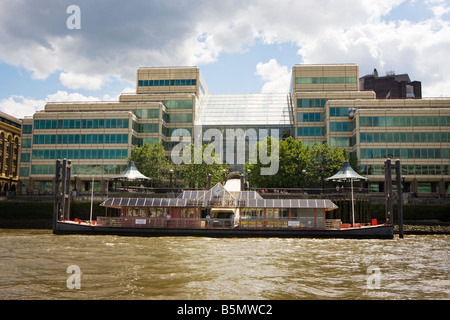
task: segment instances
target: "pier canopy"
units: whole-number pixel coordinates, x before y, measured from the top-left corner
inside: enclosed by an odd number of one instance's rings
[[[120,175],[113,177],[114,180],[123,180],[127,181],[142,180],[151,180],[140,172],[136,167],[134,161],[130,161],[125,169]]]
[[[353,170],[348,161],[345,161],[343,165],[339,171],[334,175],[330,177],[325,179],[325,180],[330,181],[328,180],[337,181],[350,181],[351,183],[351,194],[352,214],[352,225],[355,225],[355,215],[354,200],[353,181],[356,180],[368,180],[367,178],[360,175]]]
[[[330,177],[325,179],[325,180],[330,181],[328,180],[337,181],[341,181],[360,180],[368,180],[367,178],[360,175],[354,171],[354,170],[350,165],[348,161],[345,161],[340,170],[334,175]]]

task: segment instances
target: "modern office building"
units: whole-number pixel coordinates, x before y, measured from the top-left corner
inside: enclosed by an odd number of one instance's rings
[[[0,195],[6,194],[9,192],[16,192],[19,176],[19,162],[20,164],[19,154],[21,139],[21,120],[1,112],[0,113]]]
[[[203,138],[203,143],[210,143],[209,133],[221,133],[223,142],[222,160],[227,162],[232,170],[243,170],[243,159],[248,159],[248,134],[254,132],[259,140],[268,134],[280,139],[291,136],[309,145],[316,143],[327,143],[334,147],[342,147],[356,155],[363,174],[369,178],[368,187],[374,191],[383,191],[384,178],[381,166],[386,157],[399,158],[402,163],[402,176],[409,192],[450,194],[449,154],[450,144],[450,99],[377,99],[375,90],[361,90],[358,66],[354,64],[330,65],[295,65],[292,70],[291,87],[286,89],[286,93],[260,94],[210,94],[198,67],[138,68],[135,94],[123,93],[117,102],[48,103],[43,111],[23,120],[20,174],[22,192],[51,192],[55,162],[59,158],[71,158],[73,164],[74,186],[78,191],[90,190],[92,178],[95,177],[94,190],[104,191],[112,178],[123,170],[134,146],[162,142],[169,154],[173,147],[180,143],[180,133],[192,141],[194,136]],[[243,132],[247,147],[243,158],[234,142],[237,135]]]

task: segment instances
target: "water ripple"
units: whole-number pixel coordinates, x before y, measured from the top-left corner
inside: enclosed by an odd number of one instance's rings
[[[226,239],[179,237],[143,238],[108,236],[55,236],[48,231],[38,230],[0,230],[0,299],[450,299],[449,264],[449,240],[447,236],[408,236],[404,239],[384,240],[305,239]],[[81,271],[81,289],[68,289],[66,283],[69,276],[66,271],[69,265],[78,265]],[[379,269],[379,281],[375,288],[368,285],[368,279],[372,274],[367,271],[371,265]]]

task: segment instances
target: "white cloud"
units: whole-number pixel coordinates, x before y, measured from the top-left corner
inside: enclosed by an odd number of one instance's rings
[[[436,96],[445,95],[450,96],[450,77],[450,65],[445,63],[450,49],[450,26],[448,22],[431,19],[417,23],[407,21],[389,22],[382,22],[358,25],[344,31],[340,29],[306,44],[298,52],[304,57],[304,63],[321,63],[356,62],[360,67],[361,76],[371,72],[375,67],[381,74],[393,70],[397,73],[408,73],[412,80],[422,81],[423,96]],[[448,87],[443,90],[443,85]]]
[[[65,102],[88,101],[99,101],[100,99],[96,97],[89,96],[85,96],[79,93],[69,93],[65,91],[57,91],[56,93],[48,95],[45,99],[34,99],[21,96],[11,96],[7,98],[0,100],[0,111],[1,111],[17,118],[21,119],[27,116],[32,116],[36,112],[43,110],[47,102]]]
[[[59,78],[62,84],[68,88],[77,90],[78,89],[95,90],[99,90],[105,82],[107,77],[100,75],[95,75],[79,74],[71,72],[61,72]]]
[[[256,66],[256,74],[266,81],[261,91],[263,93],[284,93],[288,91],[290,82],[291,74],[287,66],[283,66],[279,65],[276,59],[271,59],[266,63],[259,62]]]
[[[65,91],[58,91],[54,94],[51,94],[46,97],[46,102],[67,102],[88,101],[99,101],[100,99],[96,97],[90,96],[85,96],[79,93],[69,93]]]
[[[21,96],[10,96],[10,97],[0,100],[0,111],[10,115],[19,119],[21,119],[25,116],[29,116],[33,115],[36,111],[41,110],[45,104],[45,100],[36,100],[28,98]]]
[[[54,73],[58,73],[61,83],[69,89],[81,89],[96,90],[115,78],[134,82],[136,70],[139,66],[200,65],[216,62],[222,52],[242,52],[249,49],[257,41],[273,44],[290,42],[298,46],[303,63],[336,63],[353,62],[359,64],[362,75],[376,68],[381,72],[394,69],[399,73],[409,73],[414,80],[421,80],[425,95],[450,95],[450,67],[445,64],[450,47],[449,21],[444,19],[450,11],[448,2],[441,0],[424,0],[425,5],[434,13],[433,18],[414,23],[406,20],[385,22],[384,17],[407,0],[339,0],[304,0],[300,1],[280,0],[244,1],[240,0],[218,1],[196,0],[186,1],[164,0],[138,0],[128,3],[121,1],[76,1],[81,10],[81,30],[67,30],[66,25],[68,3],[57,0],[43,0],[38,3],[33,2],[5,1],[0,2],[0,59],[10,64],[23,67],[32,73],[33,78],[44,79]],[[285,71],[283,76],[268,80],[263,90],[278,90],[286,77]],[[260,65],[262,75],[267,76],[263,68],[273,67],[272,72],[284,68],[269,61]],[[409,1],[410,5],[420,0]]]

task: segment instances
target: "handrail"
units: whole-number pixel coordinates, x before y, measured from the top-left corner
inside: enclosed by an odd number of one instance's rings
[[[305,217],[293,217],[289,218],[285,217],[273,218],[254,218],[242,217],[241,219],[219,218],[172,218],[169,220],[165,217],[138,217],[134,216],[126,217],[108,217],[98,216],[96,225],[100,226],[117,227],[142,228],[173,228],[190,229],[201,228],[226,229],[234,228],[257,229],[285,229],[300,228],[315,229],[313,221]],[[340,229],[341,223],[339,219],[326,219],[323,228]]]

